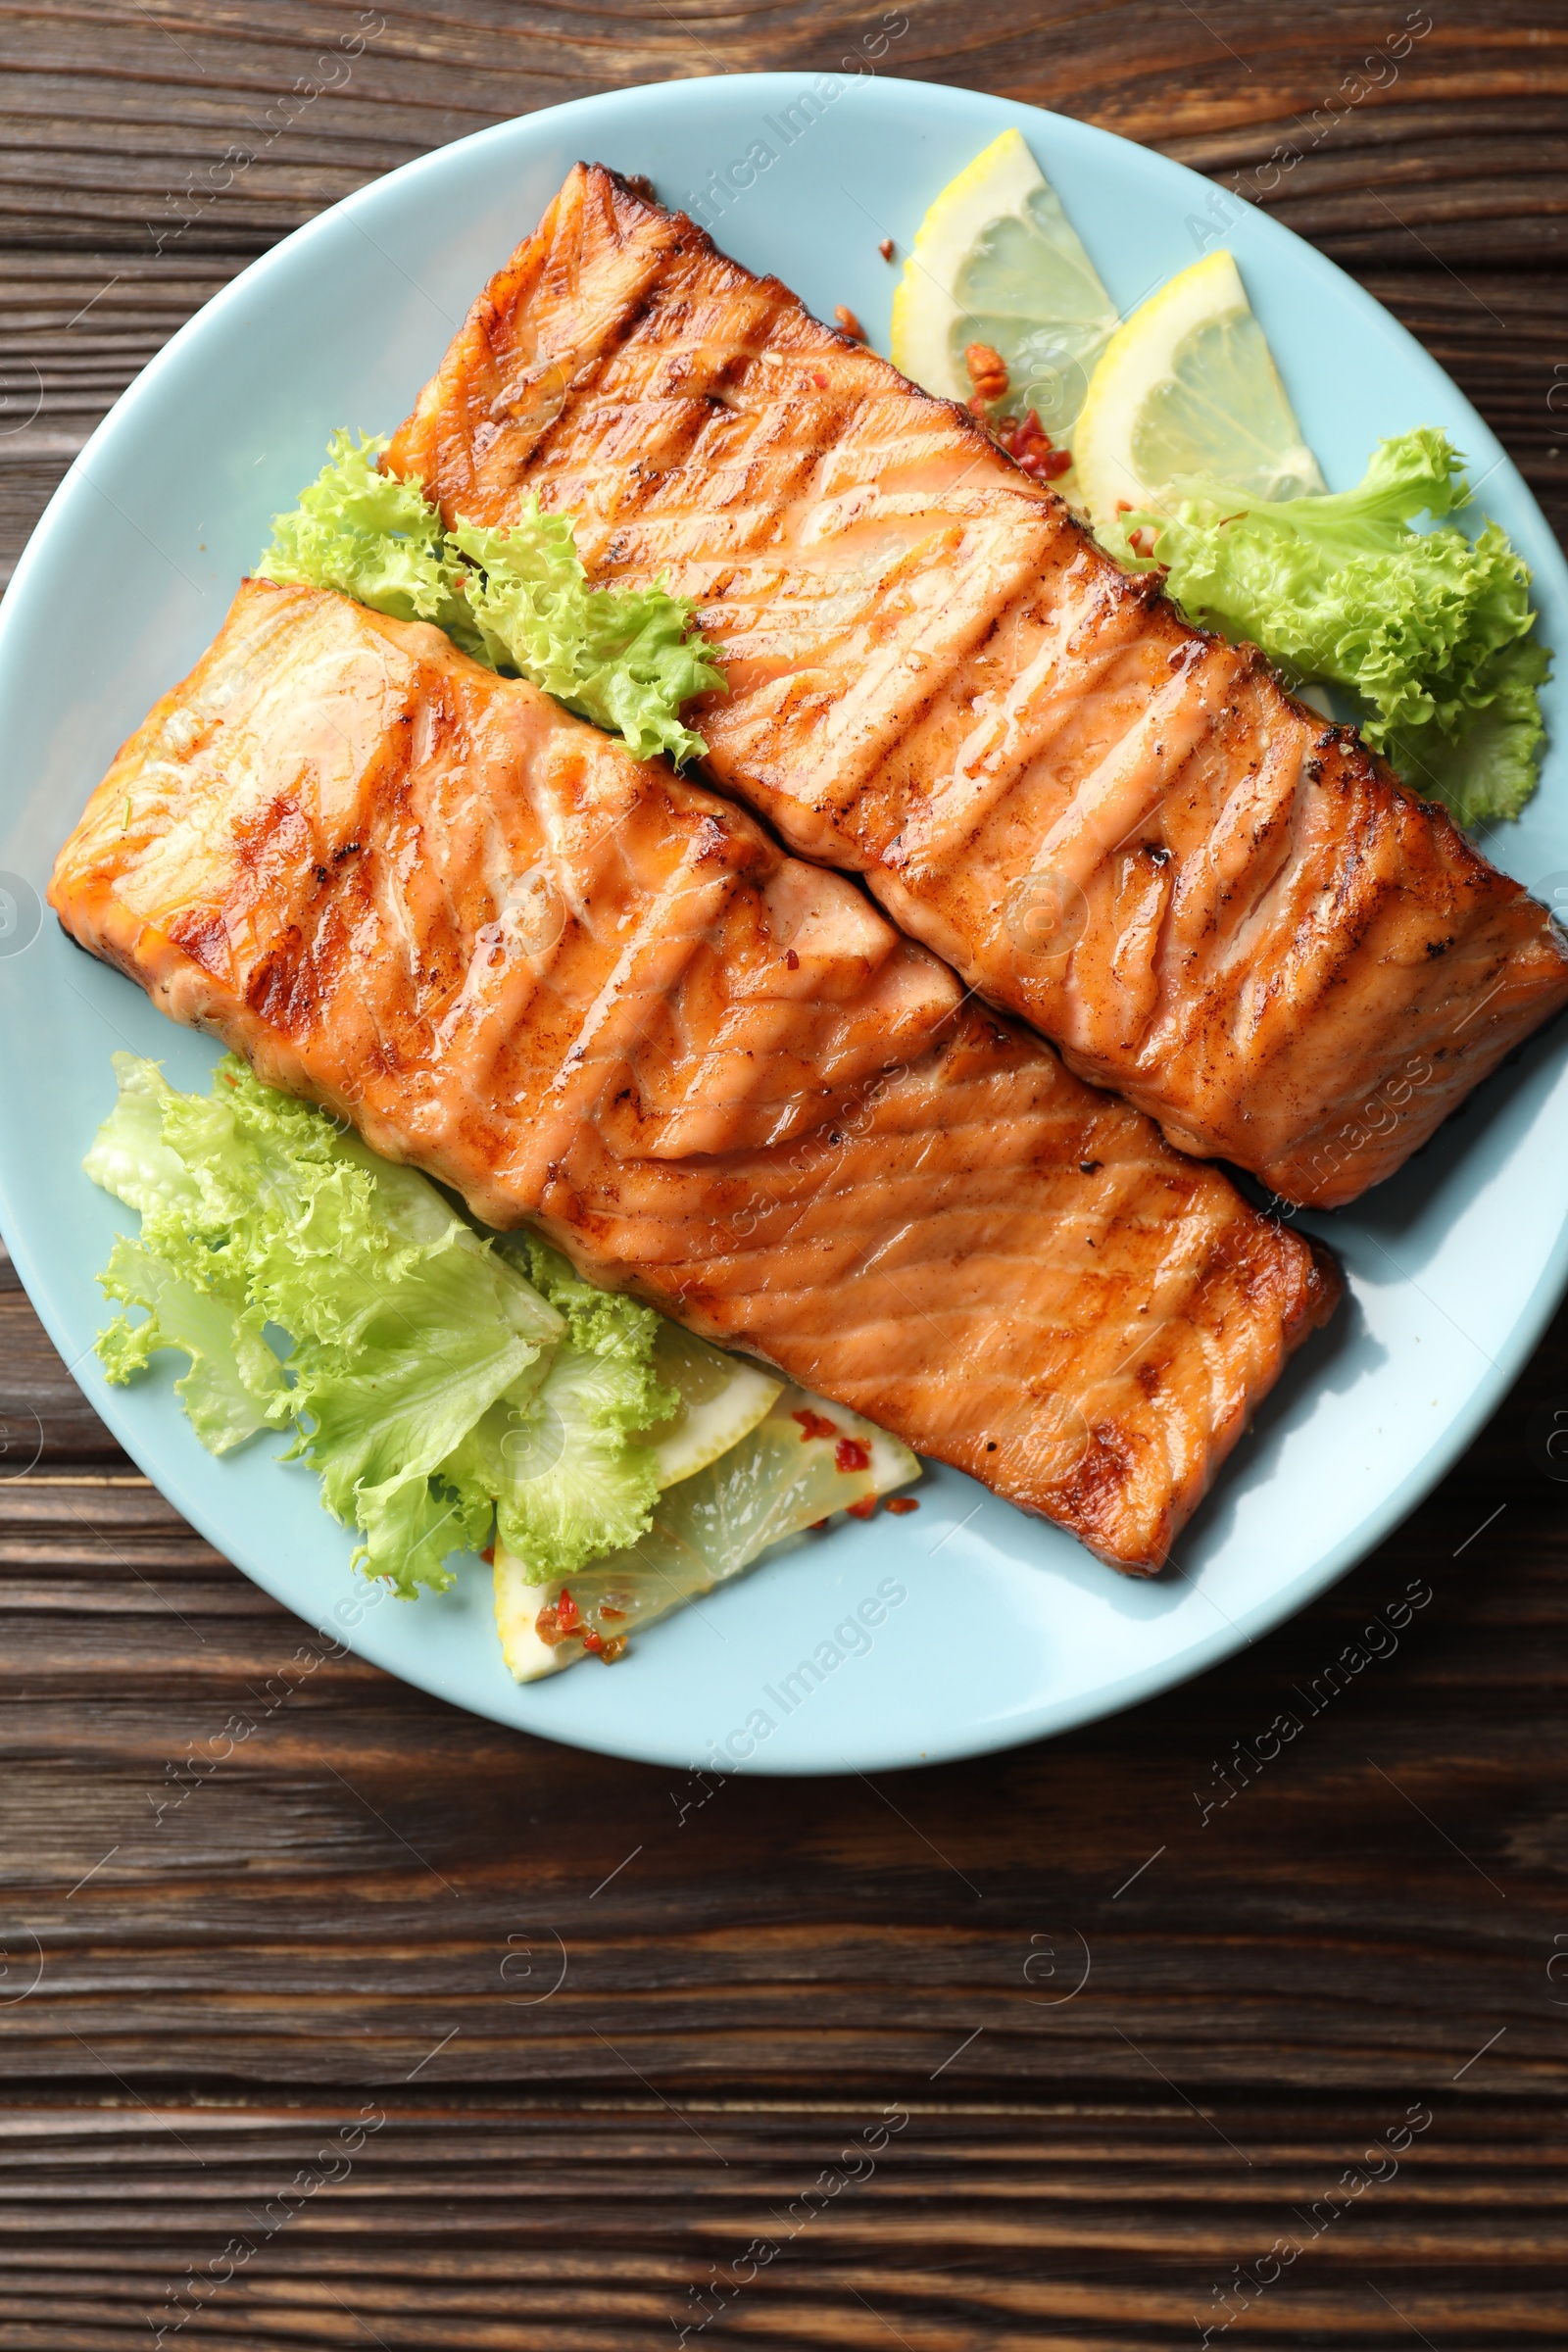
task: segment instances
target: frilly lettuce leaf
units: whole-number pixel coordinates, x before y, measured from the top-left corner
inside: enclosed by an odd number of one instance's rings
[[[514,1390],[479,1422],[453,1465],[462,1476],[478,1478],[496,1493],[497,1536],[536,1582],[574,1570],[606,1550],[633,1544],[647,1530],[659,1491],[659,1461],[653,1446],[634,1439],[677,1410],[679,1395],[660,1381],[653,1360],[661,1317],[632,1298],[584,1284],[562,1255],[532,1235],[504,1246],[525,1255],[532,1283],[565,1320],[568,1330],[539,1385],[523,1394]],[[612,1524],[618,1532],[607,1543],[604,1532]]]
[[[420,1588],[446,1590],[454,1580],[447,1563],[452,1552],[477,1549],[486,1542],[494,1517],[493,1496],[477,1485],[456,1485],[444,1471],[430,1477],[418,1471],[404,1471],[375,1487],[361,1487],[355,1496],[355,1516],[367,1540],[353,1557],[368,1576],[385,1575],[400,1597],[413,1597]]]
[[[693,696],[725,684],[712,648],[691,625],[694,607],[662,587],[625,591],[589,587],[568,516],[544,514],[532,493],[516,522],[503,531],[460,519],[451,533],[417,482],[387,475],[374,463],[387,442],[340,431],[332,436],[328,463],[292,512],[274,517],[272,542],[256,569],[259,578],[332,589],[395,617],[432,621],[482,664],[522,676],[623,741],[639,759],[664,753],[680,762],[704,751],[703,738],[679,721],[680,706]]]
[[[647,759],[662,751],[679,762],[703,753],[704,739],[677,719],[683,702],[725,681],[702,634],[688,635],[694,607],[658,584],[644,591],[589,588],[567,517],[543,514],[531,492],[520,517],[505,531],[487,528],[460,519],[448,542],[469,562],[468,604],[494,667],[512,666],[578,713],[622,738],[636,757]]]
[[[272,541],[256,568],[256,576],[282,584],[331,588],[396,619],[429,621],[446,630],[467,652],[484,659],[463,597],[464,569],[449,551],[439,511],[425,501],[418,483],[381,472],[375,461],[387,440],[361,435],[357,448],[349,431],[340,429],[330,437],[328,461],[315,482],[301,492],[297,509],[274,516]]]
[[[1207,477],[1178,477],[1170,511],[1131,510],[1119,515],[1106,543],[1124,562],[1167,566],[1166,588],[1195,620],[1255,643],[1298,678],[1329,681],[1352,698],[1366,741],[1389,756],[1413,790],[1443,799],[1461,824],[1516,815],[1534,789],[1544,735],[1538,698],[1551,656],[1532,641],[1531,571],[1498,525],[1488,521],[1473,539],[1446,518],[1469,499],[1462,458],[1440,430],[1424,427],[1380,443],[1355,490],[1270,503]],[[1434,527],[1411,527],[1424,513]]]
[[[1472,715],[1456,735],[1437,726],[1390,728],[1385,749],[1399,773],[1414,790],[1444,801],[1460,825],[1470,829],[1492,820],[1516,818],[1535,790],[1545,734],[1539,691],[1549,676],[1552,657],[1543,645],[1523,639],[1501,649],[1474,675],[1468,690]]]
[[[502,1244],[509,1257],[522,1256],[531,1285],[564,1320],[571,1343],[579,1349],[621,1364],[628,1374],[635,1368],[644,1385],[634,1399],[628,1396],[626,1429],[643,1429],[673,1412],[679,1400],[676,1392],[662,1384],[654,1368],[653,1350],[662,1320],[657,1311],[622,1293],[602,1289],[581,1278],[564,1255],[536,1234],[524,1233]]]
[[[309,1413],[312,1427],[294,1447],[320,1473],[323,1500],[337,1518],[351,1524],[361,1489],[379,1489],[396,1477],[429,1477],[438,1471],[476,1421],[537,1359],[540,1346],[517,1335],[502,1301],[503,1266],[488,1252],[437,1245],[403,1272],[345,1339],[298,1343],[287,1362],[296,1382],[289,1400],[295,1417]],[[281,1298],[269,1308],[270,1319],[288,1330],[306,1318]]]
[[[110,1382],[122,1385],[147,1366],[154,1352],[172,1349],[186,1353],[190,1366],[174,1387],[199,1437],[213,1453],[225,1453],[266,1427],[275,1402],[287,1393],[283,1368],[261,1335],[247,1325],[231,1303],[183,1278],[170,1262],[123,1235],[117,1240],[100,1282],[108,1298],[147,1309],[147,1320],[133,1326],[122,1314],[102,1333],[97,1347]]]
[[[450,1554],[482,1544],[498,1516],[544,1577],[634,1541],[646,1526],[657,1484],[652,1450],[629,1440],[675,1406],[653,1367],[659,1317],[634,1301],[595,1290],[542,1244],[483,1241],[421,1176],[381,1162],[324,1113],[267,1088],[231,1056],[219,1065],[209,1097],[171,1089],[154,1063],[119,1054],[120,1100],[89,1153],[88,1173],[143,1215],[140,1239],[120,1238],[102,1281],[107,1292],[147,1320],[116,1319],[98,1344],[111,1379],[130,1379],[159,1349],[179,1348],[190,1360],[177,1390],[204,1444],[220,1453],[269,1425],[293,1429],[289,1458],[305,1457],[320,1477],[324,1504],[363,1537],[355,1561],[403,1594],[451,1584]]]

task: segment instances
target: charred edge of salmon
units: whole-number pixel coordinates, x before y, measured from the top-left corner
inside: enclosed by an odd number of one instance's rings
[[[1384,755],[1367,746],[1354,724],[1322,720],[1322,714],[1281,687],[1287,701],[1316,728],[1309,754],[1347,794],[1370,777],[1403,815],[1428,833],[1433,863],[1446,870],[1456,899],[1487,900],[1520,919],[1516,935],[1502,946],[1494,973],[1503,975],[1458,1021],[1454,1036],[1504,988],[1510,970],[1523,982],[1522,1001],[1507,1004],[1454,1052],[1453,1084],[1413,1091],[1379,1152],[1338,1149],[1356,1122],[1355,1106],[1335,1105],[1326,1124],[1300,1135],[1295,1148],[1262,1173],[1281,1200],[1300,1206],[1333,1209],[1348,1206],[1396,1173],[1428,1145],[1483,1083],[1539,1032],[1559,1022],[1568,1008],[1568,935],[1548,908],[1478,850],[1442,802],[1422,795],[1397,774]],[[1341,985],[1382,909],[1380,901],[1368,901],[1360,924],[1345,931],[1330,985]],[[1556,965],[1533,976],[1522,959],[1544,951]],[[1350,841],[1347,855],[1356,860],[1365,854],[1360,842]],[[1229,1146],[1220,1144],[1216,1156],[1233,1156]],[[1264,657],[1264,670],[1281,683]]]
[[[1332,1320],[1344,1298],[1345,1277],[1329,1250],[1314,1237],[1287,1233],[1277,1228],[1281,1242],[1296,1246],[1275,1262],[1275,1272],[1289,1282],[1295,1252],[1301,1279],[1280,1329],[1280,1361],[1275,1374],[1252,1396],[1228,1427],[1214,1426],[1202,1475],[1185,1491],[1174,1492],[1158,1536],[1149,1544],[1147,1557],[1137,1561],[1098,1541],[1093,1526],[1096,1509],[1108,1514],[1129,1474],[1125,1437],[1113,1426],[1094,1429],[1090,1450],[1073,1483],[1074,1519],[1067,1522],[1089,1549],[1125,1574],[1152,1576],[1162,1573],[1185,1527],[1213,1491],[1225,1461],[1250,1431],[1252,1414],[1273,1387],[1289,1358]]]
[[[1296,1237],[1304,1242],[1311,1255],[1311,1272],[1298,1318],[1286,1328],[1285,1342],[1288,1352],[1293,1352],[1316,1330],[1323,1328],[1332,1318],[1344,1298],[1345,1280],[1341,1267],[1327,1247],[1315,1237],[1303,1235]]]

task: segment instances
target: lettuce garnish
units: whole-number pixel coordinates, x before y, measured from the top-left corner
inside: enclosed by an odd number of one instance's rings
[[[565,1259],[530,1234],[500,1246],[523,1255],[535,1287],[566,1323],[566,1339],[550,1357],[528,1420],[521,1429],[504,1407],[492,1408],[470,1431],[457,1466],[477,1476],[495,1496],[498,1540],[525,1565],[532,1582],[574,1570],[607,1551],[634,1544],[648,1528],[659,1492],[658,1460],[652,1446],[634,1440],[676,1408],[677,1395],[660,1381],[653,1359],[661,1317],[635,1300],[583,1283]]]
[[[1544,731],[1538,698],[1552,657],[1532,638],[1531,572],[1497,524],[1488,521],[1474,538],[1446,518],[1469,501],[1463,458],[1440,430],[1426,427],[1381,442],[1355,490],[1270,503],[1206,476],[1178,477],[1171,511],[1132,510],[1117,516],[1111,551],[1136,566],[1168,566],[1167,589],[1194,619],[1258,645],[1298,679],[1330,682],[1351,698],[1366,741],[1389,757],[1411,789],[1443,800],[1462,826],[1516,816],[1534,790]],[[1433,527],[1412,527],[1426,514]]]
[[[326,1508],[363,1538],[354,1562],[406,1596],[451,1585],[450,1554],[484,1544],[494,1528],[540,1582],[634,1542],[647,1529],[659,1483],[653,1450],[632,1438],[677,1408],[653,1367],[657,1313],[590,1287],[541,1242],[483,1240],[420,1175],[379,1160],[324,1113],[266,1087],[235,1057],[219,1063],[210,1097],[174,1091],[153,1061],[117,1054],[120,1098],[85,1162],[88,1175],[142,1215],[140,1237],[118,1239],[101,1282],[110,1297],[146,1312],[134,1325],[121,1312],[97,1346],[111,1381],[126,1382],[166,1348],[190,1358],[176,1390],[204,1446],[221,1454],[270,1426],[295,1432],[286,1459],[304,1457],[318,1473]]]
[[[679,721],[679,709],[693,696],[725,685],[714,648],[692,625],[694,606],[662,586],[628,591],[590,588],[567,516],[543,513],[533,493],[509,529],[488,528],[461,518],[450,532],[417,482],[383,473],[375,462],[387,441],[339,431],[332,436],[328,463],[292,512],[274,516],[272,539],[256,575],[283,584],[330,588],[399,619],[431,621],[486,667],[517,673],[623,741],[638,759],[665,753],[679,763],[705,751],[702,737]]]

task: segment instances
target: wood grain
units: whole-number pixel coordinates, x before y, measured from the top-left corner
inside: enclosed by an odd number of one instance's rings
[[[1000,1759],[869,1781],[714,1784],[564,1752],[469,1719],[320,1645],[199,1540],[112,1446],[11,1279],[0,1279],[0,2345],[87,2352],[152,2335],[194,2344],[636,2348],[677,2338],[721,2346],[1157,2347],[1218,2331],[1298,2346],[1517,2347],[1568,2336],[1563,2217],[1568,1934],[1564,1487],[1546,1474],[1536,1417],[1568,1399],[1568,1321],[1560,1321],[1492,1426],[1419,1514],[1332,1594],[1218,1671],[1134,1714]],[[363,13],[343,0],[49,0],[0,13],[0,564],[8,573],[55,479],[109,403],[181,321],[275,236],[405,159],[510,114],[663,75],[835,63],[882,12],[780,5],[398,6],[338,76]],[[1286,14],[1221,0],[952,8],[917,0],[883,68],[1054,105],[1157,145],[1279,215],[1356,273],[1450,368],[1564,527],[1568,519],[1562,230],[1568,212],[1568,19],[1513,4],[1438,11],[1384,87],[1348,101],[1344,78],[1422,12],[1331,4]],[[1283,1710],[1302,1727],[1276,1760],[1256,1761],[1256,1740]],[[1430,2117],[1376,2180],[1366,2149]],[[868,2171],[843,2153],[901,2116]],[[1390,1649],[1388,1604],[1430,1592]],[[1299,2249],[1260,2285],[1275,2241]],[[752,2240],[775,2250],[740,2282]]]

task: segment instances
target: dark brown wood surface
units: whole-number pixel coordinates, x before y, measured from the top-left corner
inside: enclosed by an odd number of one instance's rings
[[[1563,2090],[1568,2079],[1567,1491],[1544,1467],[1538,1416],[1568,1400],[1568,1323],[1560,1325],[1466,1461],[1385,1549],[1294,1624],[1184,1691],[1067,1740],[966,1766],[863,1782],[691,1784],[503,1734],[348,1660],[299,1658],[300,1628],[187,1531],[97,1426],[14,1285],[0,1291],[0,2346],[76,2352],[140,2343],[636,2349],[686,2340],[731,2346],[1149,2347],[1244,2338],[1302,2347],[1511,2347],[1568,2341]],[[8,570],[70,454],[172,328],[273,239],[373,175],[487,122],[604,87],[761,66],[831,66],[881,11],[696,0],[561,7],[387,0],[345,79],[333,64],[363,20],[348,0],[22,0],[0,11],[4,158],[0,165],[0,551]],[[1152,142],[1273,210],[1350,270],[1425,340],[1499,431],[1560,529],[1568,520],[1568,13],[1558,1],[1261,9],[1249,0],[1127,0],[1089,7],[911,0],[885,70],[1024,97]],[[1228,1759],[1317,1694],[1301,1736],[1203,1818]],[[1430,1593],[1397,1636],[1368,1632],[1411,1590]],[[231,1715],[257,1728],[218,1762]]]

